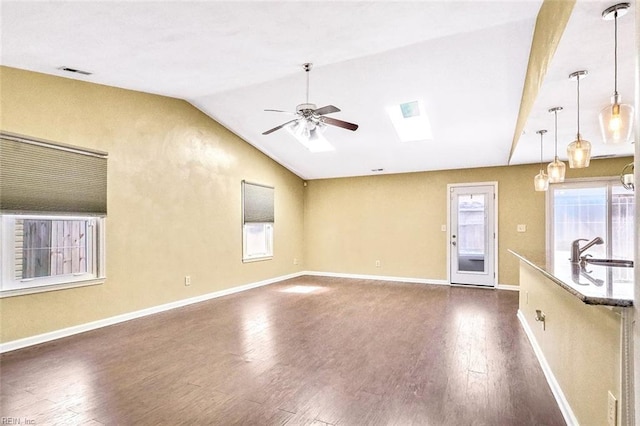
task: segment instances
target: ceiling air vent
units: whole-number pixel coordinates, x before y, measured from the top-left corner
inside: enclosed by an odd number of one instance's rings
[[[64,66],[57,68],[60,70],[73,73],[85,75],[92,75],[92,73],[90,72],[85,71],[77,69]]]

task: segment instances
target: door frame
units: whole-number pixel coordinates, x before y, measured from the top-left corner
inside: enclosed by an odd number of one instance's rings
[[[489,288],[498,288],[499,271],[498,268],[498,247],[499,235],[498,208],[499,204],[498,193],[498,181],[489,181],[487,182],[481,182],[459,183],[447,184],[447,189],[446,193],[447,199],[447,222],[446,226],[447,230],[446,234],[447,272],[447,281],[449,285],[459,285],[451,283],[451,200],[451,196],[450,196],[452,188],[461,187],[486,186],[493,186],[494,190],[494,231],[495,235],[494,242],[494,278],[492,286],[476,286],[472,284],[463,284],[463,286]]]

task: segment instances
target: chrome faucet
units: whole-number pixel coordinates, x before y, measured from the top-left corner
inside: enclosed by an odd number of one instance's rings
[[[589,241],[585,239],[577,239],[572,242],[571,247],[571,256],[570,261],[573,263],[579,263],[580,261],[581,254],[590,248],[595,245],[603,244],[604,242],[601,237],[596,237],[581,248],[579,245],[581,241]]]

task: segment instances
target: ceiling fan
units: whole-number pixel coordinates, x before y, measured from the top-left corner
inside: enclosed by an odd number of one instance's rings
[[[263,135],[267,135],[287,126],[295,127],[295,132],[305,132],[307,138],[313,137],[313,135],[317,130],[321,130],[327,125],[337,126],[349,130],[354,131],[358,128],[357,124],[351,123],[325,116],[329,114],[341,111],[340,109],[332,105],[328,105],[318,109],[315,104],[309,102],[309,73],[312,68],[312,63],[304,63],[303,68],[307,76],[307,83],[306,103],[297,105],[295,113],[280,110],[270,109],[265,109],[265,111],[274,112],[280,112],[295,115],[298,117],[262,133]]]

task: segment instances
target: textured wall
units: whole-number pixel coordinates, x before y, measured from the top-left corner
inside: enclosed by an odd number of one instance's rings
[[[620,330],[621,318],[620,314],[606,307],[587,305],[528,265],[521,262],[521,282],[519,308],[529,326],[569,404],[579,423],[585,425],[607,425],[608,390],[620,401]],[[535,319],[535,309],[541,309],[545,315],[545,330]]]
[[[498,181],[498,284],[518,285],[518,261],[507,250],[545,250],[545,193],[534,192],[533,177],[538,173],[539,165],[484,168],[309,181],[305,196],[305,249],[306,269],[315,271],[378,275],[439,280],[447,280],[447,252],[449,248],[446,232],[441,232],[441,225],[447,224],[447,184]],[[591,176],[614,176],[619,174],[629,158],[592,161],[588,169],[568,170],[567,178]],[[527,233],[516,233],[517,224],[527,224]],[[375,267],[375,260],[381,260],[381,267]]]
[[[108,152],[107,282],[102,285],[0,299],[1,340],[5,342],[232,287],[297,272],[304,265],[293,265],[293,258],[303,259],[303,184],[300,179],[206,116],[184,101],[2,67],[0,71],[0,82],[2,91],[0,128],[6,131]],[[275,219],[274,260],[243,264],[241,241],[241,179],[275,186]],[[184,287],[184,275],[191,275],[192,286]]]

